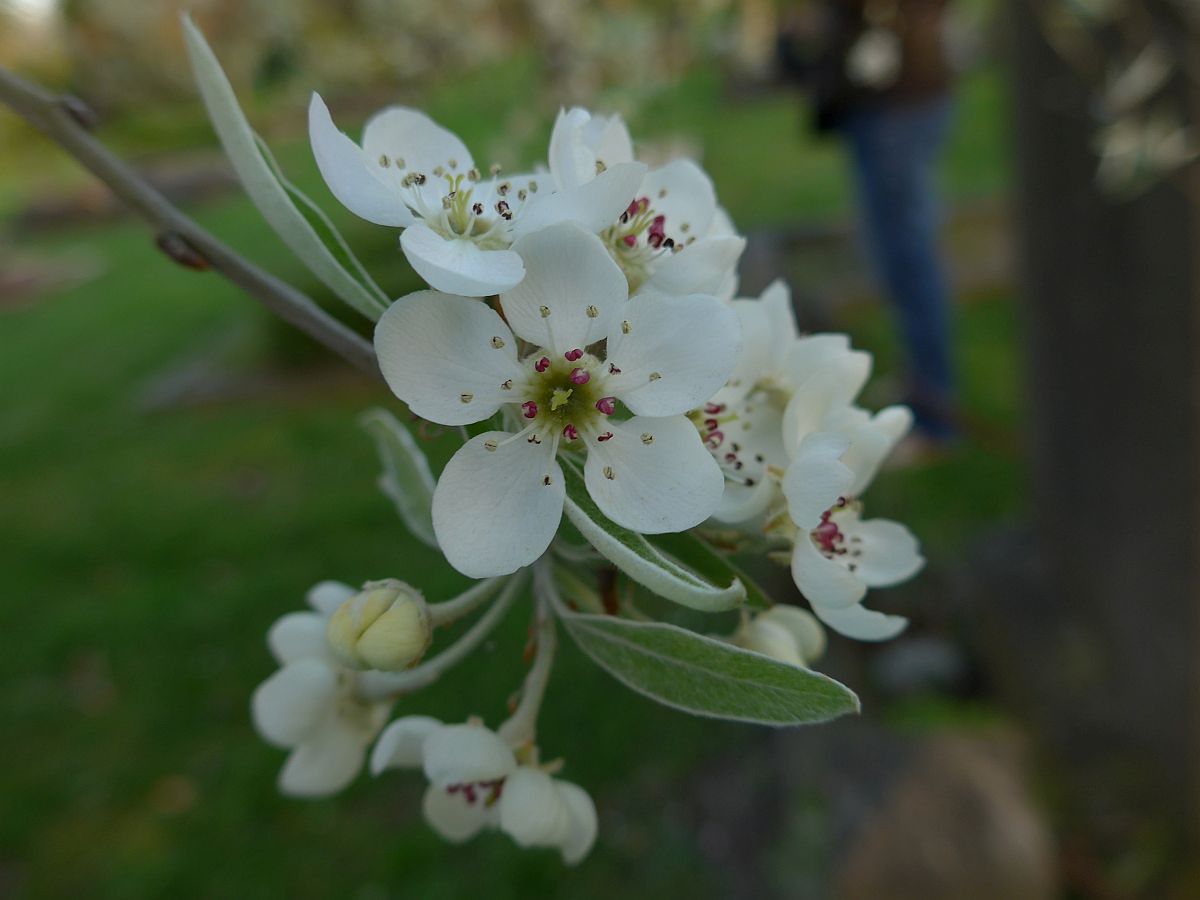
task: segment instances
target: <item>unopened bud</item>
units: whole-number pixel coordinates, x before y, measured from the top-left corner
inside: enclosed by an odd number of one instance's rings
[[[327,627],[327,639],[332,652],[342,663],[353,668],[398,671],[411,667],[419,661],[429,646],[432,636],[432,627],[427,606],[420,591],[393,578],[384,581],[368,583],[363,591],[344,601],[331,618]]]

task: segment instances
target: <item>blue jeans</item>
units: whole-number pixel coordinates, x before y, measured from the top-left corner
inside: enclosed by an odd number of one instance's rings
[[[951,437],[955,431],[952,419],[954,380],[950,343],[950,297],[938,250],[939,213],[934,182],[934,167],[948,130],[951,108],[948,96],[915,104],[882,106],[849,112],[840,125],[851,150],[868,243],[876,273],[895,306],[912,375],[911,400],[918,428],[933,437]]]

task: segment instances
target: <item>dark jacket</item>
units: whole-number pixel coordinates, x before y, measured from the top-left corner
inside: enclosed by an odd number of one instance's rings
[[[778,42],[778,59],[786,77],[803,84],[813,95],[816,128],[822,132],[836,128],[845,113],[864,106],[915,103],[946,93],[950,88],[953,75],[944,43],[945,14],[950,0],[821,0],[815,31],[807,39],[782,31]],[[899,69],[886,86],[873,87],[853,82],[848,73],[847,60],[853,46],[873,26],[894,33],[899,42]]]

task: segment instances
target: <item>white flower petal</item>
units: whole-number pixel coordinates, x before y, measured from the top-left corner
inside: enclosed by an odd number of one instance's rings
[[[276,660],[282,665],[304,658],[316,658],[333,662],[326,639],[327,618],[315,612],[294,612],[281,617],[270,628],[267,638],[268,646]]]
[[[795,606],[777,604],[758,617],[758,621],[766,621],[781,627],[789,631],[799,650],[804,665],[809,665],[823,655],[826,645],[826,637],[823,629],[812,614]]]
[[[406,258],[418,274],[435,289],[448,293],[471,297],[481,297],[502,292],[514,286],[524,277],[524,269],[520,257],[508,249],[482,249],[471,240],[462,237],[446,238],[436,232],[423,222],[416,222],[401,233],[400,244]]]
[[[445,788],[430,784],[423,795],[422,811],[430,826],[445,840],[452,843],[462,843],[473,837],[486,826],[493,823],[496,817],[494,807],[488,807],[481,799],[470,804],[461,792],[449,793]]]
[[[570,829],[565,841],[560,845],[564,861],[568,865],[576,865],[588,855],[595,841],[598,828],[598,818],[594,802],[584,789],[570,782],[556,781],[556,785],[570,815]]]
[[[727,306],[709,295],[673,296],[640,295],[627,303],[621,315],[623,325],[608,336],[607,361],[620,369],[620,373],[608,376],[605,388],[625,403],[635,414],[649,416],[671,416],[681,414],[699,406],[715,394],[727,381],[735,366],[741,343],[737,315]]]
[[[664,418],[635,417],[612,428],[613,438],[602,443],[589,439],[589,451],[585,466],[585,482],[590,495],[602,512],[618,524],[639,532],[652,534],[683,531],[707,519],[720,501],[724,486],[723,475],[691,422],[682,415]]]
[[[585,129],[592,117],[586,109],[576,107],[569,110],[560,110],[551,134],[548,152],[549,169],[558,189],[563,190],[577,187],[593,179],[596,175],[596,150],[589,145],[585,137]]]
[[[558,846],[566,842],[571,832],[571,813],[552,778],[542,771],[529,767],[520,767],[507,778],[499,805],[500,828],[522,847]]]
[[[849,497],[849,490],[854,481],[854,473],[841,462],[840,458],[847,450],[850,441],[842,435],[828,432],[818,432],[805,438],[785,473],[781,487],[788,502],[789,514],[802,533],[796,540],[807,540],[806,533],[818,525],[822,515],[842,497]]]
[[[708,237],[700,239],[677,252],[666,254],[659,258],[651,276],[640,289],[638,293],[654,293],[679,294],[702,293],[716,295],[723,293],[745,247],[745,239],[740,237]]]
[[[891,520],[874,519],[849,524],[843,529],[848,541],[858,538],[861,555],[856,558],[857,567],[854,575],[869,587],[883,587],[893,585],[909,579],[923,567],[924,560],[919,551],[919,543],[915,537],[905,526]]]
[[[502,403],[512,401],[512,394],[501,387],[507,380],[520,378],[523,373],[516,360],[516,340],[501,318],[482,301],[424,290],[399,299],[384,312],[375,328],[375,345],[382,374],[394,393],[408,404],[413,413],[443,425],[470,424],[487,418],[496,412]]]
[[[646,167],[640,163],[629,162],[615,165],[584,184],[551,193],[539,193],[530,198],[513,221],[513,233],[518,236],[532,233],[562,222],[573,221],[591,233],[597,233],[612,225],[631,203],[646,172]]]
[[[287,748],[296,746],[314,732],[327,716],[335,701],[337,682],[337,670],[323,659],[305,658],[287,664],[258,686],[252,697],[252,717],[257,730],[264,740],[274,745]]]
[[[716,209],[715,189],[709,176],[693,161],[682,157],[648,172],[637,195],[647,197],[654,212],[665,216],[664,227],[666,234],[681,246],[691,237],[700,238],[708,234]]]
[[[844,433],[850,438],[850,447],[842,458],[843,463],[855,473],[855,481],[849,490],[853,496],[861,496],[874,478],[883,462],[899,440],[911,427],[912,415],[906,406],[893,406],[882,410],[864,423],[846,429]]]
[[[765,368],[772,374],[782,374],[790,347],[800,338],[790,289],[783,279],[776,279],[763,291],[758,302],[761,306],[763,317],[766,321],[769,341],[765,350],[766,358]]]
[[[459,138],[420,111],[404,107],[390,107],[374,115],[365,125],[362,144],[367,161],[378,161],[381,156],[388,156],[392,163],[389,169],[399,181],[406,173],[419,173],[426,176],[424,184],[410,189],[418,192],[427,208],[440,211],[441,199],[450,189],[447,179],[434,174],[439,165],[450,175],[467,173],[473,166],[471,154]],[[397,159],[403,162],[403,168],[396,164]]]
[[[900,616],[887,615],[864,607],[860,603],[843,608],[826,608],[814,607],[814,611],[823,622],[836,632],[853,639],[865,641],[882,641],[891,639],[903,631],[907,624],[907,619]]]
[[[767,374],[772,340],[771,326],[761,302],[754,300],[735,300],[729,305],[737,316],[742,339],[734,369],[725,386],[712,396],[710,402],[730,406],[738,404],[754,389],[761,378]]]
[[[365,745],[361,731],[343,726],[332,716],[327,726],[317,730],[290,754],[279,776],[279,788],[285,795],[301,797],[330,796],[348,786],[361,769],[365,755]]]
[[[598,237],[575,224],[567,223],[519,238],[512,247],[524,261],[526,275],[523,281],[501,296],[501,304],[508,322],[517,335],[539,346],[547,347],[560,354],[576,348],[581,349],[605,337],[614,326],[627,298],[627,282],[619,266],[613,260]]]
[[[794,583],[822,619],[822,612],[827,609],[841,609],[860,602],[867,592],[867,586],[839,562],[827,558],[816,548],[808,534],[802,530],[797,536],[792,558],[791,569]]]
[[[410,225],[415,219],[404,201],[398,185],[388,174],[393,170],[380,167],[377,159],[373,162],[354,141],[337,129],[323,100],[315,92],[311,98],[309,112],[309,135],[317,165],[327,185],[337,200],[358,216],[376,224],[399,227]]]
[[[370,772],[376,776],[390,768],[412,768],[424,766],[423,744],[430,734],[443,727],[443,722],[428,716],[414,715],[400,718],[389,724],[381,733],[372,750],[369,763]]]
[[[595,159],[606,168],[622,163],[632,162],[634,158],[632,140],[625,122],[619,115],[606,116],[592,115],[582,130],[584,141],[594,152]]]
[[[823,429],[830,415],[851,403],[869,376],[871,361],[869,354],[853,351],[846,354],[831,356],[829,367],[809,375],[796,384],[784,412],[783,429],[785,447],[794,450],[806,436]]]
[[[306,599],[309,605],[324,617],[328,618],[332,616],[345,600],[359,592],[357,589],[343,583],[329,580],[323,581],[312,587],[306,595]]]
[[[434,530],[444,556],[457,571],[476,579],[512,573],[536,560],[549,545],[557,530],[563,511],[565,484],[558,462],[550,455],[551,443],[548,436],[536,445],[521,437],[490,452],[484,445],[489,439],[499,443],[512,436],[503,432],[489,432],[475,437],[456,452],[442,472],[434,493],[432,511]]]
[[[441,787],[500,779],[509,776],[517,766],[512,750],[490,729],[478,724],[464,723],[444,726],[431,732],[425,739],[423,746],[424,770],[427,777],[433,784]]]

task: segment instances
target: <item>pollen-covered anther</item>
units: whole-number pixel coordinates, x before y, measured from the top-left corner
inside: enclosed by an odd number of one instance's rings
[[[611,466],[605,466],[603,469],[603,474],[606,479],[611,480],[615,479],[615,474]]]
[[[507,220],[512,219],[512,214],[508,202],[501,199],[496,205],[496,211],[501,217]]]
[[[534,367],[535,371],[540,374],[546,372],[549,368],[551,363],[548,357],[543,356],[535,362]]]
[[[502,166],[498,163],[493,163],[489,168],[489,173],[494,177],[498,175],[502,170]]]
[[[609,363],[608,370],[610,374],[620,374],[622,370],[614,364]]]
[[[500,385],[503,390],[511,390],[513,386],[513,379],[508,379]]]
[[[473,394],[469,392],[464,392],[459,395],[460,402],[466,404],[470,403],[473,399]]]
[[[474,214],[478,216],[484,214],[484,208],[483,204],[479,202],[475,202],[472,206],[472,210]]]
[[[654,434],[647,432],[640,434],[641,442],[645,445],[651,445],[654,441]]]
[[[498,443],[494,439],[490,439],[485,441],[483,445],[486,450],[490,452],[495,452],[498,448]]]
[[[517,195],[519,200],[524,202],[527,198],[528,194],[526,189],[519,189]]]
[[[615,412],[615,408],[616,401],[614,397],[603,397],[595,402],[595,407],[598,411],[607,416],[611,415]]]
[[[538,406],[536,402],[532,401],[527,401],[521,404],[521,407],[524,417],[530,419],[536,418],[538,414]]]
[[[605,432],[597,436],[597,441],[604,442],[612,439],[614,435],[612,432]]]
[[[576,428],[573,424],[568,423],[563,429],[562,434],[564,439],[568,441],[572,441],[578,438],[578,432]]]
[[[538,190],[538,185],[535,180],[531,180],[528,184],[528,188],[531,193],[536,193]]]
[[[566,352],[564,355],[565,359],[570,362],[574,362],[583,357],[583,350],[576,348]]]
[[[451,170],[457,169],[458,163],[457,159],[452,158],[447,161],[449,166]]]
[[[542,318],[546,318],[550,316],[551,312],[550,308],[544,304],[539,307],[539,313]]]
[[[624,320],[621,324],[621,332],[624,334],[629,334],[631,331],[631,324],[628,320]]]
[[[385,155],[381,155],[379,158],[379,165],[384,168],[388,168],[390,164],[389,158]]]
[[[468,170],[467,175],[468,180],[472,182],[476,182],[480,180],[481,175],[478,169],[474,167]]]
[[[445,168],[439,164],[432,170],[435,177],[441,178],[445,176],[446,172]]]
[[[552,483],[552,479],[551,475],[547,474],[543,477],[542,482],[544,486],[550,486]]]
[[[490,341],[491,346],[495,349],[502,349],[505,345],[505,341],[499,336],[493,336]]]
[[[657,372],[650,372],[648,381],[653,382],[661,379],[662,377],[661,373]]]
[[[599,314],[599,311],[597,307],[593,305],[586,306],[585,312],[588,318],[597,318]]]
[[[394,161],[397,169],[403,170],[406,166],[406,160],[402,157],[396,157]]]
[[[587,384],[590,380],[590,374],[587,370],[580,368],[574,368],[569,375],[571,382],[577,385],[582,385]]]
[[[601,160],[597,159],[595,165],[596,173],[597,175],[602,174],[606,171],[607,167],[605,163]]]
[[[506,181],[498,185],[496,189],[497,193],[502,197],[506,197],[511,190],[511,183]]]

